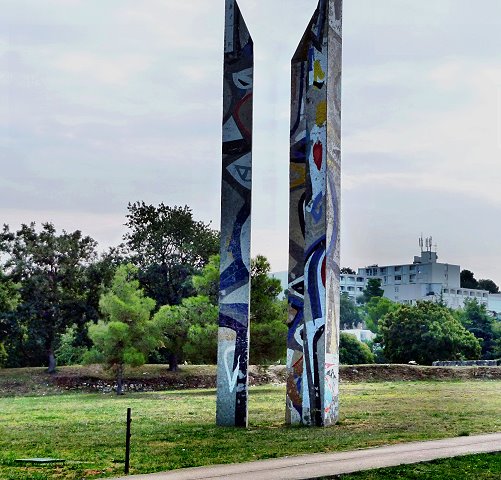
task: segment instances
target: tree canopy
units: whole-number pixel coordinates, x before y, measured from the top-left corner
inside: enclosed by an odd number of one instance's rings
[[[379,333],[379,322],[384,316],[390,312],[395,310],[398,306],[398,304],[385,297],[372,297],[369,301],[364,308],[366,313],[365,320],[367,328],[375,333]]]
[[[350,297],[346,292],[342,292],[340,299],[340,321],[341,329],[346,329],[357,328],[357,325],[363,321],[358,308],[354,301]]]
[[[339,348],[340,356],[340,363],[346,365],[369,364],[373,364],[375,360],[375,356],[371,351],[368,345],[360,341],[352,334],[340,332],[340,344]]]
[[[463,326],[477,338],[481,340],[482,350],[482,359],[495,359],[495,353],[497,338],[495,327],[496,320],[487,312],[486,306],[480,303],[475,299],[465,301],[464,307],[456,313]]]
[[[280,300],[278,297],[282,291],[280,280],[270,276],[271,267],[265,256],[257,255],[251,262],[251,279],[250,330],[251,339],[250,346],[250,363],[259,364],[276,361],[285,358],[288,328],[286,324],[287,314],[287,303],[285,299]]]
[[[464,269],[460,273],[460,288],[477,289],[478,287],[478,281],[474,278],[474,273],[469,270]]]
[[[499,293],[499,288],[498,286],[493,280],[489,279],[480,279],[478,282],[478,289],[485,290],[492,294],[496,294]]]
[[[381,297],[384,295],[384,291],[381,287],[381,279],[377,278],[370,278],[367,283],[367,285],[362,294],[360,298],[361,303],[367,304],[373,297]]]
[[[125,226],[130,230],[123,237],[132,262],[140,268],[140,280],[146,291],[160,305],[175,305],[180,303],[181,299],[194,294],[191,277],[207,264],[210,256],[219,253],[219,233],[211,229],[209,224],[194,219],[192,211],[188,206],[180,207],[171,207],[161,203],[157,206],[149,205],[144,202],[129,203]]]
[[[159,327],[155,320],[151,320],[151,313],[155,307],[155,301],[145,296],[143,292],[139,287],[139,282],[136,278],[138,269],[130,264],[118,266],[110,291],[102,295],[100,302],[100,308],[104,318],[97,323],[89,325],[89,336],[95,346],[85,355],[86,363],[95,362],[104,363],[107,367],[115,372],[117,379],[117,394],[122,394],[122,384],[125,365],[139,366],[145,363],[149,353],[161,345],[161,337]]]
[[[219,276],[219,255],[214,255],[200,273],[192,278],[198,296],[183,299],[180,305],[162,307],[156,316],[162,324],[165,337],[165,350],[168,354],[170,368],[175,370],[179,361],[187,360],[192,363],[207,362],[215,364],[217,351],[218,308]],[[250,343],[250,363],[265,363],[279,360],[285,357],[287,328],[285,321],[286,317],[287,304],[285,299],[280,300],[278,297],[282,290],[280,280],[270,277],[270,264],[264,256],[259,255],[251,261],[251,283],[250,328],[252,341]]]
[[[0,235],[0,243],[6,257],[4,265],[4,270],[12,281],[19,284],[19,303],[16,313],[16,329],[9,341],[12,348],[16,347],[27,356],[27,363],[38,365],[44,355],[48,360],[49,372],[54,372],[56,368],[54,352],[59,338],[71,324],[80,326],[95,318],[95,307],[89,301],[89,289],[99,287],[90,284],[87,274],[87,268],[96,258],[96,241],[78,231],[58,234],[51,223],[43,223],[38,232],[34,222],[29,225],[23,225],[17,232],[11,232],[6,225]]]
[[[486,290],[491,294],[495,294],[499,293],[499,288],[497,284],[493,280],[489,279],[481,279],[477,281],[475,277],[473,272],[465,269],[460,272],[460,284],[461,288],[475,289]]]
[[[470,359],[478,359],[481,352],[480,344],[473,334],[467,331],[448,308],[437,303],[422,301],[415,306],[407,305],[399,305],[397,309],[386,314],[379,324],[385,356],[392,363],[406,363],[414,360],[420,364],[430,365],[433,361],[438,361]]]
[[[8,355],[4,343],[13,333],[16,327],[15,318],[12,314],[16,309],[20,299],[18,291],[19,289],[19,285],[17,285],[4,275],[4,274],[0,269],[0,367],[4,366],[8,359]]]
[[[177,371],[178,363],[185,360],[198,364],[208,363],[213,364],[217,362],[218,308],[210,302],[209,298],[205,296],[197,296],[183,299],[181,305],[161,307],[154,317],[161,329],[163,336],[164,349],[168,352],[171,371]]]
[[[217,305],[219,296],[220,259],[219,255],[212,255],[208,262],[203,268],[200,274],[192,276],[193,285],[198,295],[206,296],[213,305]]]
[[[343,274],[355,275],[356,273],[352,268],[348,267],[344,267],[340,269],[340,273]]]

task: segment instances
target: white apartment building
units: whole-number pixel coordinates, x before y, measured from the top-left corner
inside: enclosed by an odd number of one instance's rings
[[[498,317],[501,317],[501,294],[489,294],[488,303],[488,310],[492,312],[495,312]]]
[[[348,294],[353,301],[356,301],[357,297],[361,296],[366,286],[367,278],[363,275],[358,275],[340,274],[340,287],[341,293]]]
[[[452,308],[462,308],[466,299],[475,299],[489,308],[489,291],[460,288],[460,266],[446,263],[438,263],[438,253],[431,251],[431,241],[430,248],[421,252],[421,256],[415,256],[412,263],[406,264],[381,266],[373,265],[359,269],[357,275],[341,274],[341,293],[346,293],[354,300],[361,295],[367,284],[369,278],[380,278],[385,297],[393,301],[405,304],[413,304],[421,300],[442,300]]]

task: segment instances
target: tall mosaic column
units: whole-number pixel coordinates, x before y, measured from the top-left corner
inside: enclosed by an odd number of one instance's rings
[[[339,293],[341,124],[342,20],[342,0],[321,0],[292,60],[291,142],[290,155],[290,231],[289,258],[289,326],[287,356],[287,380],[286,423],[312,426],[328,426],[337,423],[339,411],[338,395],[339,377]]]
[[[223,426],[247,426],[247,416],[249,341],[250,267],[252,157],[253,69],[253,42],[237,4],[236,0],[226,0],[224,72],[222,160],[222,182],[220,272],[218,354],[217,391],[217,424]]]

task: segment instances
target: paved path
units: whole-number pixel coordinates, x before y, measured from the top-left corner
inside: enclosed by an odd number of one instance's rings
[[[481,453],[494,452],[501,452],[501,432],[496,434],[462,437],[433,441],[407,443],[346,452],[315,454],[266,460],[237,464],[221,465],[183,469],[162,473],[121,477],[122,480],[189,480],[212,479],[239,480],[301,480],[348,473],[370,469],[416,463],[442,458]]]

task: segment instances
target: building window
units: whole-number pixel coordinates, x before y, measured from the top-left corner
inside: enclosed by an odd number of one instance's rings
[[[400,275],[395,275],[395,281],[400,281],[402,280],[402,276]]]
[[[444,293],[448,293],[447,294],[449,293],[449,289],[444,289]]]
[[[345,291],[345,286],[342,286],[340,287],[341,291]]]
[[[414,274],[410,274],[409,279],[410,283],[415,283],[416,281],[416,275]]]
[[[401,266],[395,266],[394,269],[396,273],[399,272],[401,272]]]
[[[395,293],[398,293],[399,292],[399,288],[397,285],[395,288]]]
[[[357,277],[357,281],[358,283],[362,283],[364,282],[364,278],[362,277]]]

